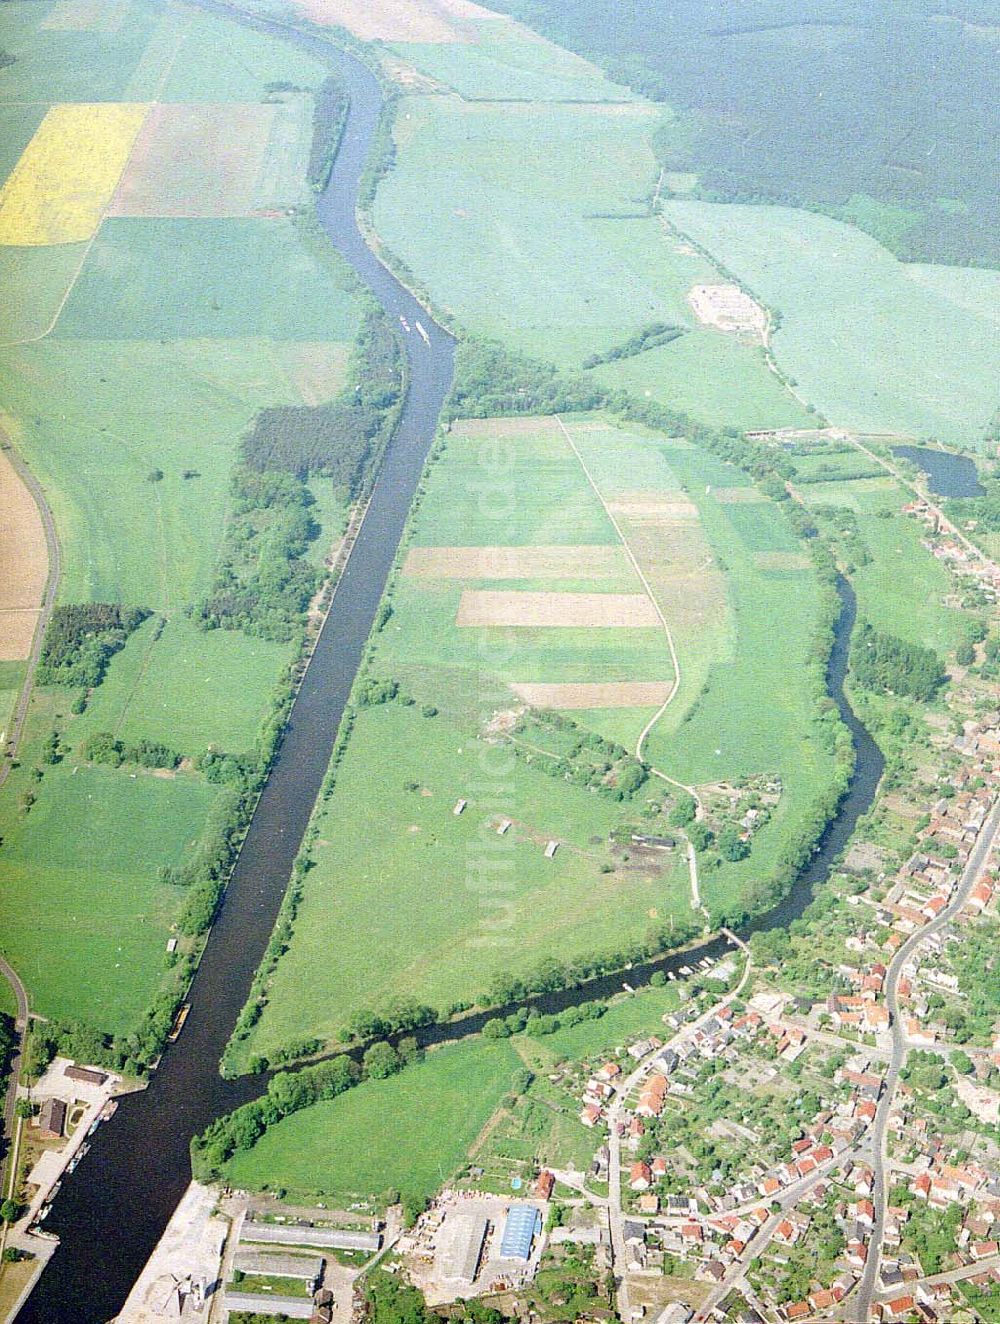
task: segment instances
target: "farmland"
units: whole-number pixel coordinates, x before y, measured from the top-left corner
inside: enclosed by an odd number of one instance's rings
[[[119,603],[151,611],[87,697],[55,686],[35,690],[19,760],[0,797],[0,882],[4,897],[3,947],[29,987],[33,1008],[55,1020],[79,1020],[121,1039],[134,1029],[169,974],[166,946],[189,892],[163,880],[164,872],[192,861],[220,792],[187,762],[176,772],[90,765],[82,755],[84,741],[104,733],[130,747],[145,742],[193,759],[211,745],[236,753],[250,752],[293,648],[233,631],[200,632],[185,613],[213,583],[227,525],[231,477],[241,438],[260,408],[327,401],[344,385],[348,353],[360,323],[359,301],[346,267],[286,214],[309,194],[305,173],[313,123],[309,91],[268,93],[274,83],[315,88],[324,70],[282,44],[193,12],[148,3],[30,2],[5,15],[4,44],[17,58],[0,72],[5,186],[0,201],[0,274],[7,292],[0,332],[4,431],[38,476],[54,515],[63,552],[59,603]],[[330,481],[314,475],[315,515],[321,527],[308,556],[317,564],[343,528],[346,512]],[[6,725],[25,669],[16,661],[0,663],[0,725]]]
[[[876,241],[847,225],[815,214],[790,209],[671,201],[664,204],[665,216],[746,282],[759,298],[782,313],[782,323],[772,341],[779,365],[797,381],[800,393],[835,423],[864,431],[898,431],[976,445],[995,408],[994,388],[1000,366],[995,321],[974,304],[967,291],[980,278],[985,286],[993,282],[989,273],[937,280],[922,269],[917,278]],[[886,361],[894,365],[890,378],[882,370]]]
[[[640,732],[671,691],[674,672],[662,627],[584,628],[536,616],[539,598],[615,602],[625,590],[645,589],[618,538],[620,529],[671,629],[680,664],[680,688],[650,737],[647,757],[671,775],[697,783],[758,774],[779,775],[788,791],[747,861],[711,870],[702,885],[709,903],[730,901],[773,860],[802,813],[833,775],[833,758],[815,736],[815,676],[808,657],[820,607],[817,580],[779,511],[735,469],[684,443],[616,428],[603,418],[569,417],[565,430],[553,419],[479,420],[455,424],[432,465],[390,595],[391,612],[373,639],[372,678],[399,685],[398,696],[360,708],[329,799],[317,816],[306,881],[289,946],[269,980],[267,1006],[241,1055],[268,1054],[303,1036],[336,1039],[355,1010],[379,1008],[413,990],[437,1009],[480,996],[497,970],[519,975],[556,949],[565,960],[642,938],[653,921],[691,913],[685,861],[674,854],[629,864],[610,848],[609,833],[661,798],[651,786],[623,804],[589,793],[578,779],[546,775],[546,749],[557,760],[571,741],[556,729],[516,726],[525,696],[565,706],[578,727],[633,750]],[[476,603],[502,598],[504,625],[467,615],[471,592]],[[773,647],[773,619],[785,621],[782,648]],[[505,817],[513,827],[494,844],[490,832]],[[349,932],[332,966],[322,954]],[[552,860],[541,849],[552,839],[562,843]]]
[[[391,1188],[410,1198],[429,1197],[461,1166],[472,1143],[511,1086],[511,1078],[521,1063],[515,1051],[506,1043],[488,1045],[479,1040],[442,1047],[388,1080],[366,1082],[336,1099],[316,1104],[273,1125],[251,1150],[235,1155],[225,1172],[232,1184],[252,1188],[284,1186],[296,1197],[324,1196],[339,1200],[376,1196]]]
[[[59,105],[51,108],[0,192],[0,244],[24,246],[73,243],[91,238],[118,183],[148,109],[145,105],[107,103],[87,105]]]
[[[396,125],[397,163],[376,194],[375,224],[387,247],[405,261],[438,302],[472,331],[500,339],[567,370],[579,371],[586,358],[621,343],[653,321],[686,327],[686,333],[664,346],[595,370],[605,384],[629,386],[713,423],[730,422],[749,427],[804,425],[809,417],[765,366],[758,349],[698,324],[685,298],[693,283],[716,278],[715,268],[666,231],[644,204],[655,186],[656,172],[650,141],[660,117],[651,105],[493,104],[419,95],[406,98]]]

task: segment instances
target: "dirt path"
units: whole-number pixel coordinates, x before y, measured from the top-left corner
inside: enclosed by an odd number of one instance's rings
[[[588,482],[614,529],[632,566],[653,606],[666,640],[674,671],[673,682],[665,699],[643,728],[636,743],[636,757],[642,762],[644,745],[652,729],[664,714],[679,690],[681,678],[681,667],[671,630],[647,577],[643,571],[614,513],[598,487],[570,432],[559,415],[555,415],[556,421],[575,456]],[[701,901],[695,851],[688,841],[688,852],[692,908],[707,914]],[[697,818],[703,816],[703,807],[696,789],[649,765],[652,774],[671,785],[688,793],[695,800]]]

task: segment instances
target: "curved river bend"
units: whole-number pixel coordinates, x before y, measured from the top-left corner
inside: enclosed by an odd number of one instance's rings
[[[319,38],[268,21],[242,16],[240,21],[299,45],[342,79],[350,94],[349,112],[330,182],[317,203],[318,216],[329,238],[391,316],[424,325],[429,342],[408,335],[409,387],[404,409],[375,487],[369,507],[293,709],[282,748],[264,790],[189,995],[190,1011],[181,1039],[166,1052],[146,1091],[124,1098],[115,1117],[96,1132],[90,1152],[64,1186],[45,1225],[61,1242],[18,1319],[23,1324],[104,1324],[118,1313],[190,1180],[189,1140],[217,1117],[260,1094],[261,1078],[224,1081],[217,1067],[271,933],[304,831],[328,764],[332,746],[452,378],[454,342],[375,257],[362,237],[355,220],[358,189],[383,102],[377,79],[361,62]],[[874,796],[882,765],[878,751],[851,711],[842,690],[854,609],[853,592],[842,582],[843,609],[829,671],[830,690],[855,738],[859,766],[850,792],[821,849],[788,898],[754,927],[785,925],[800,914]],[[723,952],[726,940],[717,937],[693,949],[630,971],[630,983],[642,983],[656,969],[671,970]],[[620,990],[620,974],[531,1001],[544,1010],[557,1010],[578,1001]],[[427,1044],[475,1031],[491,1012],[452,1024],[428,1027],[421,1036]],[[201,7],[232,17],[234,12],[217,0],[195,0]]]

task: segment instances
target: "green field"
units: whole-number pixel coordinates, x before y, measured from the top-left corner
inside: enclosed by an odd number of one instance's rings
[[[267,404],[298,403],[283,357],[286,351],[265,340],[159,341],[95,340],[50,341],[0,352],[5,381],[5,407],[17,422],[13,437],[45,486],[64,544],[64,575],[60,590],[64,599],[122,600],[161,610],[177,609],[207,588],[223,533],[230,474],[239,438],[257,410]],[[163,472],[162,482],[148,481],[154,468]],[[186,468],[198,476],[183,479]]]
[[[332,262],[320,265],[300,241],[293,223],[287,219],[106,219],[53,333],[59,339],[236,339],[256,337],[297,341],[349,339],[355,322],[354,299]],[[169,251],[169,265],[162,258]]]
[[[180,614],[169,619],[157,637],[157,619],[146,621],[111,664],[106,679],[72,729],[81,741],[92,732],[109,731],[129,744],[144,739],[162,743],[187,756],[198,755],[210,744],[231,752],[250,749],[276,678],[290,654],[286,645],[227,631],[200,631]]]
[[[868,564],[858,566],[851,576],[861,614],[881,629],[946,654],[967,637],[965,613],[943,605],[943,599],[954,588],[951,574],[921,544],[924,529],[917,521],[900,513],[901,507],[910,500],[910,494],[888,477],[842,483],[832,482],[811,484],[802,491],[808,505],[843,505],[856,512],[860,533],[871,559]]]
[[[569,102],[615,102],[635,99],[627,89],[610,82],[592,65],[565,49],[540,38],[526,28],[503,21],[478,21],[475,42],[435,43],[394,43],[390,49],[412,65],[470,100]]]
[[[508,1043],[487,1044],[478,1039],[437,1049],[388,1080],[366,1082],[334,1100],[316,1104],[273,1125],[250,1151],[237,1154],[226,1167],[226,1180],[241,1188],[284,1187],[295,1197],[328,1196],[337,1200],[378,1196],[391,1187],[415,1199],[433,1195],[461,1165],[472,1143],[508,1090],[520,1059]]]
[[[192,772],[158,775],[80,765],[80,746],[95,731],[110,731],[129,744],[146,738],[193,757],[211,743],[234,752],[249,750],[292,649],[233,632],[198,633],[184,613],[212,584],[226,526],[231,477],[241,437],[260,408],[326,398],[339,387],[361,314],[354,283],[337,254],[283,216],[211,221],[110,220],[90,244],[0,249],[0,277],[7,295],[0,324],[3,426],[41,481],[56,520],[62,551],[61,602],[123,602],[156,612],[113,659],[82,715],[71,716],[72,690],[36,690],[18,767],[0,794],[1,940],[43,1016],[78,1018],[117,1035],[134,1027],[164,978],[166,940],[186,894],[157,880],[161,868],[177,865],[200,835],[218,791]],[[94,6],[90,31],[54,27],[81,17],[53,0],[26,0],[7,7],[2,45],[17,59],[0,73],[4,142],[0,168],[10,170],[50,102],[133,101],[260,102],[271,83],[316,87],[325,70],[287,45],[184,8],[130,0]],[[316,479],[321,534],[309,556],[319,560],[345,522],[342,504]],[[7,722],[23,667],[0,668],[0,721]],[[55,726],[63,753],[55,767],[43,763],[44,740]],[[302,150],[276,172],[296,170],[295,197],[306,191]]]
[[[667,218],[748,284],[757,296],[782,313],[782,324],[774,337],[774,351],[780,366],[798,382],[799,392],[836,425],[871,431],[893,431],[970,444],[977,444],[996,407],[996,384],[1000,371],[1000,344],[995,321],[981,308],[995,284],[991,272],[937,277],[920,267],[918,277],[874,240],[850,226],[813,213],[785,208],[669,201],[663,205]]]
[[[661,628],[576,629],[455,627],[455,618],[464,589],[527,591],[642,593],[642,584],[629,563],[613,526],[566,439],[550,419],[540,421],[499,441],[503,471],[490,469],[484,457],[492,453],[490,443],[467,434],[457,425],[435,465],[413,529],[413,547],[579,545],[620,548],[609,572],[592,578],[583,562],[567,577],[508,580],[446,579],[401,575],[393,591],[393,616],[376,640],[380,670],[402,678],[418,697],[431,699],[455,714],[483,721],[481,692],[487,675],[509,682],[672,681],[673,668]],[[596,728],[632,748],[650,712],[606,710],[594,716]],[[622,431],[605,429],[603,444],[620,449],[626,463],[638,467],[630,486],[642,485],[638,471],[646,460],[655,465],[655,448]],[[668,474],[648,475],[648,486],[671,485]]]
[[[50,1017],[83,1020],[110,1033],[124,1033],[134,1027],[160,980],[169,930],[183,902],[185,892],[157,881],[158,866],[178,864],[195,839],[216,792],[191,776],[136,776],[83,766],[70,755],[36,786],[37,803],[27,815],[17,812],[17,798],[29,782],[24,768],[10,777],[0,801],[3,847],[0,857],[0,887],[3,897],[2,949],[28,987],[33,1010]]]
[[[383,1008],[394,998],[414,997],[439,1008],[483,993],[495,973],[520,974],[554,952],[567,959],[617,947],[628,939],[644,936],[659,919],[688,910],[686,865],[673,875],[623,868],[603,875],[609,830],[636,812],[527,767],[442,714],[430,719],[397,702],[361,710],[331,797],[317,816],[318,839],[290,945],[271,980],[268,1005],[241,1057],[270,1052],[306,1035],[336,1040],[353,1010]],[[502,839],[491,828],[504,815],[515,824]],[[545,859],[543,846],[552,838],[564,843],[553,860]],[[470,802],[461,817],[452,813],[460,797]]]
[[[375,226],[389,248],[403,259],[436,301],[471,331],[497,338],[568,370],[579,370],[587,356],[617,346],[650,322],[663,321],[689,328],[689,333],[665,347],[599,370],[600,380],[628,386],[715,423],[724,421],[747,427],[804,425],[809,417],[765,367],[758,350],[697,326],[685,297],[693,284],[715,278],[713,266],[681,245],[644,206],[656,183],[656,165],[649,142],[663,112],[642,101],[624,108],[541,103],[499,107],[439,96],[406,98],[396,124],[397,162],[377,191]]]

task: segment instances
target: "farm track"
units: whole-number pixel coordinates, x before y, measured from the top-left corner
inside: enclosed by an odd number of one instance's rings
[[[666,698],[646,724],[639,736],[636,745],[636,757],[641,761],[646,740],[676,696],[681,683],[681,668],[671,629],[650,584],[635,555],[615,515],[600,490],[568,429],[560,416],[556,415],[556,421],[575,456],[589,484],[612,525],[633,568],[653,605],[662,627],[672,662],[674,677],[672,686]],[[692,909],[700,911],[708,918],[707,912],[701,902],[696,855],[692,843],[687,842]],[[701,817],[704,811],[701,800],[695,788],[650,765],[650,771],[663,781],[689,794],[695,802],[697,817]]]

